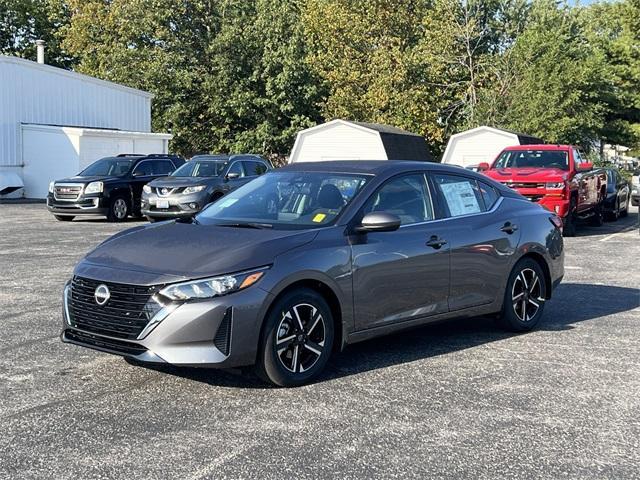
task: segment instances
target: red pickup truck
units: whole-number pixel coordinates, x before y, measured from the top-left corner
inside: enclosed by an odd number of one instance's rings
[[[524,145],[508,147],[501,152],[491,166],[485,163],[479,165],[477,169],[490,177],[516,190],[524,196],[562,217],[564,236],[571,236],[575,235],[575,220],[588,218],[596,225],[602,224],[602,203],[606,195],[606,178],[601,171],[594,171],[592,164],[582,159],[577,148],[569,145],[542,145]]]

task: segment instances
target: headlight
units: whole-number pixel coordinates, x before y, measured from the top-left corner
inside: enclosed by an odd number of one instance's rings
[[[49,190],[48,188],[49,193],[53,193],[54,191],[54,181],[51,181],[49,184]]]
[[[546,183],[545,186],[548,189],[561,189],[565,187],[565,183],[563,182],[549,182],[551,183]]]
[[[190,194],[199,192],[205,189],[207,187],[204,185],[197,185],[199,186],[194,186],[186,187],[183,192],[183,194]]]
[[[183,300],[211,298],[228,294],[249,287],[261,279],[268,267],[241,273],[221,276],[170,285],[161,290],[160,294],[172,300]]]
[[[99,182],[92,182],[87,185],[84,192],[85,194],[100,193],[103,191],[103,182],[97,181]]]
[[[146,193],[151,193],[152,191],[151,187],[147,185],[144,185],[143,187],[143,191]]]

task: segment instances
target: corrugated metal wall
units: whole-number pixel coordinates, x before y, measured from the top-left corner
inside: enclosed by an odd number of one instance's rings
[[[0,167],[21,166],[20,123],[63,125],[102,128],[113,128],[130,131],[150,132],[151,99],[148,94],[44,65],[16,58],[0,56]]]

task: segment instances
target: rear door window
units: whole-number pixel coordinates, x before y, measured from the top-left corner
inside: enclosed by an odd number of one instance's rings
[[[481,193],[484,203],[485,210],[490,210],[494,206],[498,199],[499,195],[495,189],[491,186],[479,180],[477,183]]]
[[[480,213],[485,211],[483,196],[481,191],[475,179],[456,175],[433,174],[433,179],[441,199],[446,217],[454,217]]]

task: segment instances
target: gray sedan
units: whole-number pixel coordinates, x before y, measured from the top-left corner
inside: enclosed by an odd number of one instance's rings
[[[261,378],[280,386],[297,386],[313,380],[323,369],[330,355],[357,341],[454,317],[497,315],[505,329],[527,332],[540,322],[545,304],[564,275],[561,219],[513,191],[474,172],[432,163],[391,161],[296,163],[266,174],[233,191],[191,219],[133,227],[106,240],[80,262],[65,287],[63,341],[129,357],[141,362],[224,368],[254,365]]]

